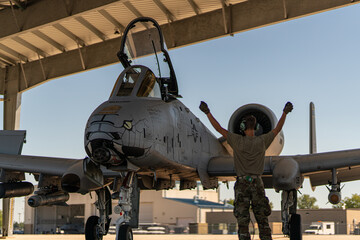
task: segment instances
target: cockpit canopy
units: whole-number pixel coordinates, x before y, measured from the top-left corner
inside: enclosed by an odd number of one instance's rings
[[[112,92],[110,98],[117,97],[131,96],[142,97],[162,98],[161,89],[159,81],[156,77],[154,73],[148,68],[144,66],[138,65],[134,65],[136,66],[131,66],[124,70],[119,76]]]
[[[129,88],[134,88],[137,80],[143,72],[143,69],[134,66],[146,66],[153,75],[142,75],[143,77],[147,76],[149,77],[148,82],[154,82],[153,86],[148,85],[144,82],[145,85],[150,86],[150,89],[157,86],[150,76],[154,76],[160,86],[166,87],[165,91],[175,97],[178,97],[178,88],[175,73],[168,53],[163,38],[162,32],[160,27],[154,19],[145,17],[141,17],[130,22],[124,31],[121,44],[120,50],[117,55],[123,66],[127,72],[127,75],[124,75],[122,81],[128,83],[122,85],[117,94],[125,94],[116,96],[129,96]],[[147,94],[148,90],[144,90],[144,92],[139,95]],[[128,69],[131,65],[135,68]]]

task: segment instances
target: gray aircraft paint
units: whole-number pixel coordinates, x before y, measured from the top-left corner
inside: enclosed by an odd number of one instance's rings
[[[175,74],[170,71],[170,78],[157,78],[156,82],[162,90],[168,86],[171,93],[163,90],[160,97],[147,97],[137,96],[146,75],[150,70],[145,66],[132,66],[126,58],[121,58],[122,63],[127,66],[118,79],[109,100],[103,103],[91,114],[85,128],[84,143],[88,157],[84,159],[67,159],[47,157],[12,155],[3,151],[0,155],[0,165],[3,183],[8,183],[8,179],[23,181],[13,171],[35,173],[43,192],[49,186],[56,186],[54,193],[74,192],[85,193],[96,190],[99,197],[108,194],[104,189],[115,179],[122,177],[126,174],[141,180],[144,188],[151,189],[168,189],[174,187],[173,180],[179,180],[183,190],[196,187],[196,181],[200,180],[205,189],[218,187],[218,181],[235,180],[235,173],[231,149],[224,139],[217,139],[184,104],[180,103]],[[291,208],[296,198],[296,190],[301,187],[304,177],[308,176],[313,186],[330,183],[332,188],[330,194],[340,195],[340,181],[348,181],[360,179],[360,149],[323,153],[289,156],[279,156],[284,142],[284,137],[281,132],[268,149],[265,164],[263,176],[265,186],[274,188],[278,191],[283,191],[283,200],[292,195],[292,201],[281,204],[284,215],[283,222],[287,228],[289,218],[287,209]],[[257,117],[260,127],[255,133],[259,135],[272,130],[277,122],[275,115],[268,107],[257,104],[249,104],[241,107],[235,111],[229,122],[229,130],[237,134],[243,115],[251,113]],[[131,89],[131,93],[126,96],[116,96],[125,77],[139,71],[139,79]],[[173,70],[169,56],[165,55],[168,65]],[[7,139],[0,138],[0,145],[6,144]],[[104,225],[104,215],[100,214]],[[6,135],[12,134],[7,130]]]

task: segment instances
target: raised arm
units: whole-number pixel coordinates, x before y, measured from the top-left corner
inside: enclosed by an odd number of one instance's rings
[[[282,116],[281,117],[278,122],[276,126],[272,131],[274,132],[275,136],[282,130],[283,125],[284,125],[287,114],[293,110],[293,106],[291,102],[287,102],[283,110]]]
[[[220,124],[218,122],[213,116],[210,112],[210,111],[206,103],[202,101],[201,102],[200,107],[199,105],[200,110],[204,112],[208,118],[210,122],[217,132],[218,132],[223,136],[226,138],[227,138],[227,135],[228,131],[226,129],[222,128]]]

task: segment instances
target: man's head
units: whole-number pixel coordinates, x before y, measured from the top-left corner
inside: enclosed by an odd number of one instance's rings
[[[256,123],[256,118],[252,115],[248,115],[244,117],[245,123],[245,130],[250,130],[248,129],[252,130],[254,129],[255,131]]]

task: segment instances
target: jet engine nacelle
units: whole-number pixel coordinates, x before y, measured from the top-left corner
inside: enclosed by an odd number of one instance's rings
[[[0,198],[9,198],[26,196],[32,194],[34,190],[34,187],[32,183],[28,182],[15,182],[13,183],[1,183],[0,186]]]
[[[338,191],[330,191],[329,195],[328,196],[328,201],[332,204],[338,204],[341,200],[341,193]]]
[[[66,171],[62,177],[61,182],[61,187],[64,191],[68,192],[85,194],[89,192],[89,191],[93,191],[102,188],[104,184],[104,180],[102,172],[99,167],[93,162],[88,159],[84,159],[83,161],[80,161],[72,166]]]
[[[257,127],[254,135],[260,135],[265,134],[274,129],[278,121],[274,113],[268,108],[262,105],[258,104],[247,104],[237,109],[232,115],[229,121],[228,127],[229,131],[234,133],[241,134],[241,128],[240,126],[245,116],[252,115],[256,118],[257,122]],[[278,156],[281,152],[283,148],[284,144],[284,136],[282,130],[276,137],[265,153],[266,156]]]
[[[62,204],[69,200],[69,194],[67,193],[54,193],[56,194],[40,195],[35,195],[31,196],[28,200],[28,205],[31,207],[37,207],[47,205],[51,205]]]

